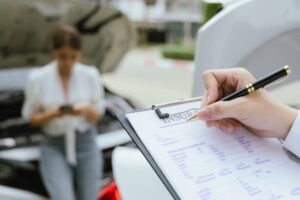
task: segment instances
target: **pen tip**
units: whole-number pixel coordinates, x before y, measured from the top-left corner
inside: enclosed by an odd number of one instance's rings
[[[187,120],[187,121],[191,121],[197,119],[198,117],[197,113],[196,115],[194,115]]]

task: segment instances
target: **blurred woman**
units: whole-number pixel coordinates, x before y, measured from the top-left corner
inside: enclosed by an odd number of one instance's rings
[[[79,200],[95,200],[99,191],[101,171],[101,163],[99,152],[96,145],[95,139],[96,133],[94,124],[99,121],[104,112],[104,95],[103,88],[100,81],[100,76],[96,68],[79,63],[81,52],[81,41],[78,33],[72,26],[62,26],[54,32],[51,40],[53,61],[45,66],[35,70],[30,74],[26,90],[26,98],[23,107],[23,116],[29,119],[33,126],[40,126],[45,134],[41,146],[40,170],[45,186],[52,200],[74,200],[76,196],[73,187],[75,182],[78,193]]]

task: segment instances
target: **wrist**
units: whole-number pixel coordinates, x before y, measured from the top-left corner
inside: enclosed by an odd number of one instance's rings
[[[54,109],[50,110],[46,112],[46,116],[47,116],[49,120],[53,119],[59,116],[59,111],[57,109]]]
[[[99,119],[100,115],[101,114],[97,112],[92,105],[89,105],[86,111],[86,117],[88,120],[89,121],[93,123],[97,121]]]
[[[281,124],[281,128],[276,131],[280,130],[277,135],[278,135],[278,139],[286,140],[284,139],[286,139],[295,120],[297,116],[298,111],[295,109],[285,105],[283,105],[282,110],[283,111],[279,112],[281,116],[281,122],[278,122]]]
[[[86,105],[83,110],[83,114],[87,116],[88,116],[91,110],[91,106],[90,105]]]

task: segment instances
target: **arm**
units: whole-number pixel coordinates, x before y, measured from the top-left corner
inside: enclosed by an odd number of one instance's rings
[[[60,112],[59,108],[54,108],[49,110],[43,111],[41,111],[42,107],[40,103],[40,78],[38,72],[39,71],[32,71],[29,76],[27,82],[25,89],[25,100],[22,109],[22,116],[29,121],[32,126],[40,126],[47,123],[51,120],[62,115]]]
[[[101,117],[101,113],[96,109],[95,110],[94,106],[89,103],[83,103],[79,104],[76,104],[74,107],[74,114],[77,115],[83,115],[88,121],[92,123],[96,123],[100,118]]]
[[[101,115],[101,113],[95,109],[94,110],[92,106],[91,106],[87,108],[85,116],[86,116],[87,120],[91,122],[92,123],[96,123],[99,119],[100,121]]]
[[[59,108],[54,108],[52,109],[47,111],[43,111],[35,113],[34,113],[30,119],[30,124],[35,127],[45,125],[43,124],[47,124],[47,123],[55,118],[62,116],[62,114]]]

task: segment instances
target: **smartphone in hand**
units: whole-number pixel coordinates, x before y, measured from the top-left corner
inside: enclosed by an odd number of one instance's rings
[[[60,106],[60,111],[63,113],[69,113],[73,112],[73,107],[74,106],[68,104]]]

